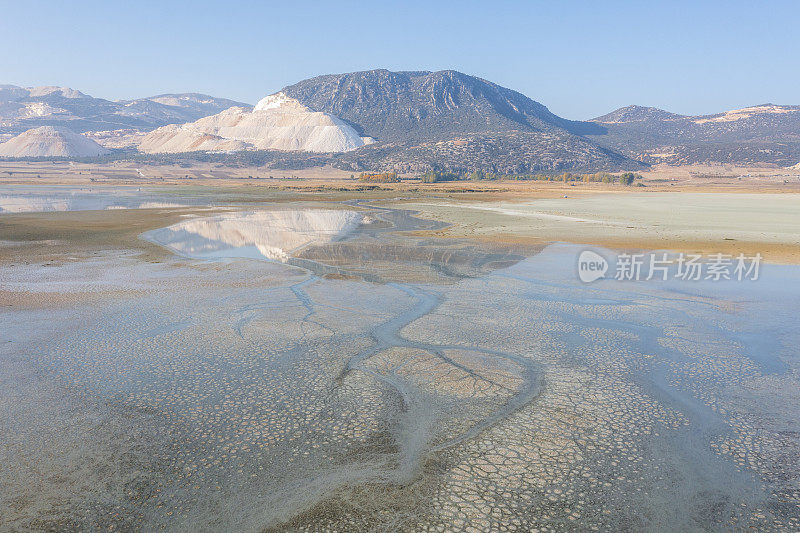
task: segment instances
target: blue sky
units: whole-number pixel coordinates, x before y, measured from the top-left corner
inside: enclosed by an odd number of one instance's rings
[[[669,2],[468,2],[305,2],[297,1],[265,2],[35,1],[0,0],[0,34],[4,43],[0,59],[0,82],[21,85],[66,85],[100,98],[121,99],[171,92],[202,92],[252,103],[286,85],[314,75],[369,69],[420,70],[453,69],[476,75],[524,93],[566,118],[587,119],[629,104],[650,105],[685,114],[709,113],[761,103],[800,104],[800,2],[679,1]]]

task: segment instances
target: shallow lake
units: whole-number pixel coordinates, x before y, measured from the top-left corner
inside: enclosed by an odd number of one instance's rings
[[[441,226],[400,210],[373,207],[367,202],[330,203],[326,208],[296,203],[264,207],[231,206],[223,213],[197,214],[139,236],[174,253],[162,262],[145,261],[135,252],[98,252],[53,266],[5,261],[0,269],[0,436],[0,529],[341,530],[501,529],[520,530],[797,530],[800,526],[800,368],[799,267],[764,265],[758,281],[579,281],[575,265],[584,246],[560,242],[536,251],[425,236],[419,231]],[[132,196],[125,204],[137,208],[144,199]],[[181,206],[196,200],[169,197]],[[0,254],[13,254],[16,246],[0,248]]]

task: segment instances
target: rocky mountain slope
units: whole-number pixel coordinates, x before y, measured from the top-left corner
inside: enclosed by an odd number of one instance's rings
[[[205,117],[194,122],[181,125],[170,125],[155,130],[144,137],[139,147],[141,151],[149,153],[175,153],[197,151],[273,150],[316,152],[346,152],[365,145],[372,140],[361,137],[352,127],[336,117],[326,113],[312,111],[295,100],[281,93],[264,97],[252,110],[234,107],[215,115]]]
[[[15,158],[28,157],[92,157],[106,154],[110,152],[94,141],[82,135],[62,127],[48,126],[43,126],[21,133],[4,143],[0,144],[0,157],[11,157]]]
[[[168,94],[128,101],[111,101],[86,95],[76,90],[63,87],[39,87],[27,88],[10,85],[0,85],[0,134],[16,134],[40,126],[64,126],[75,132],[104,131],[124,129],[132,129],[136,131],[148,131],[167,124],[190,122],[233,106],[250,107],[245,104],[226,99],[193,93],[181,94]]]
[[[391,143],[378,143],[338,156],[334,164],[338,167],[355,171],[381,169],[390,169],[400,172],[425,172],[429,170],[442,170],[465,174],[478,170],[489,173],[510,174],[527,174],[541,172],[559,172],[570,170],[613,171],[623,169],[642,169],[644,165],[578,136],[563,132],[509,131],[468,134],[448,139],[417,142]]]
[[[450,70],[434,72],[391,72],[384,69],[343,74],[318,76],[284,88],[282,92],[314,110],[332,114],[351,123],[365,135],[382,142],[399,142],[448,138],[456,135],[502,131],[538,131],[549,132],[564,131],[575,134],[603,131],[593,123],[569,121],[553,114],[543,105],[517,92],[476,77]]]

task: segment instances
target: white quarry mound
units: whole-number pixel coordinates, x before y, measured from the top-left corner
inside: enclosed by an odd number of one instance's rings
[[[24,107],[19,110],[19,116],[26,118],[37,117],[43,117],[65,112],[65,110],[51,106],[44,102],[29,102],[24,104]]]
[[[306,246],[324,244],[343,238],[357,228],[364,220],[360,213],[344,210],[307,209],[301,210],[262,211],[247,213],[236,213],[185,221],[169,227],[145,233],[145,237],[184,256],[199,258],[245,257],[286,261],[296,252]]]
[[[157,129],[144,136],[139,144],[139,150],[148,153],[175,153],[197,151],[231,151],[244,150],[251,147],[247,143],[233,139],[227,139],[220,136],[205,132],[198,128],[188,127],[197,123],[182,125],[168,125]]]
[[[343,152],[355,149],[373,140],[360,137],[353,128],[333,115],[312,111],[295,100],[281,93],[276,93],[261,100],[252,111],[237,107],[230,108],[218,114],[202,118],[194,122],[181,125],[172,125],[159,128],[144,137],[139,147],[140,151],[150,153],[172,153],[196,151],[225,151],[255,149],[319,152]]]
[[[695,124],[700,124],[712,122],[731,122],[752,117],[756,115],[771,114],[784,114],[797,112],[797,110],[783,106],[770,104],[768,105],[754,106],[745,108],[727,111],[721,115],[708,118],[703,118],[694,120]]]
[[[44,126],[28,130],[0,145],[0,156],[5,157],[90,157],[109,153],[109,151],[91,139],[62,127]]]

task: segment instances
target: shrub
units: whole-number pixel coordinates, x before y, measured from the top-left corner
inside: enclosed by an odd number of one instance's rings
[[[400,181],[398,176],[396,172],[373,173],[363,172],[359,176],[359,180],[364,182],[377,183],[396,183]]]

